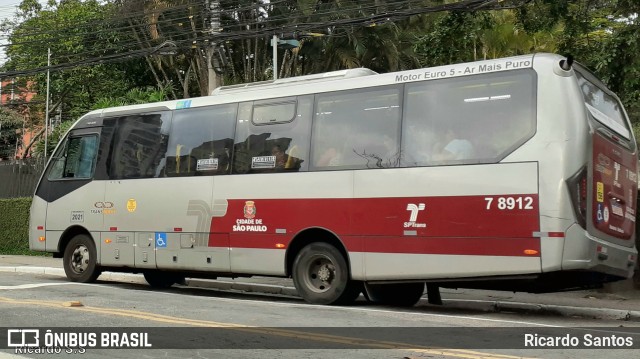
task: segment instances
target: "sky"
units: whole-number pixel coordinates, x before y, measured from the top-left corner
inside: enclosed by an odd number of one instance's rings
[[[15,14],[16,6],[22,1],[18,0],[0,0],[0,22],[6,18],[11,18]],[[0,64],[3,64],[6,60],[4,52],[4,46],[6,46],[6,40],[5,42],[6,37],[4,34],[0,34]]]

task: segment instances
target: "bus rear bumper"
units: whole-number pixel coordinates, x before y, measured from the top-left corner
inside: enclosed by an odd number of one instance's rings
[[[635,247],[627,247],[612,243],[590,235],[590,234],[577,224],[573,224],[565,233],[565,245],[563,255],[562,270],[585,270],[620,277],[620,279],[629,278],[633,276],[636,263],[638,257],[638,253]],[[581,245],[587,239],[588,245]]]

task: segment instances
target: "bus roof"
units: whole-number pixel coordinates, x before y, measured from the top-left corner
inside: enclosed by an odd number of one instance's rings
[[[314,83],[349,78],[373,75],[379,74],[378,73],[366,68],[357,68],[355,69],[350,69],[300,76],[250,83],[239,84],[219,87],[212,91],[212,95],[226,94],[232,92],[239,92],[256,89],[272,88],[282,86],[283,84],[290,85],[294,83]]]
[[[380,74],[369,69],[363,68],[336,71],[275,80],[218,87],[208,96],[197,97],[186,99],[117,107],[92,111],[84,116],[99,117],[116,116],[121,114],[135,112],[151,112],[163,109],[169,110],[229,103],[234,103],[264,99],[297,96],[326,92],[405,83],[427,80],[432,80],[495,72],[514,70],[533,67],[534,58],[543,58],[547,60],[561,60],[563,56],[552,54],[539,53],[512,57],[463,63]]]

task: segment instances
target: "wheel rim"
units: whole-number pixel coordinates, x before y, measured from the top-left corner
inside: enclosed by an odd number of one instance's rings
[[[332,260],[328,257],[323,255],[316,255],[309,259],[306,274],[305,272],[304,281],[307,288],[317,293],[323,293],[332,289],[336,284],[337,273],[336,272],[336,267]]]
[[[85,272],[89,266],[90,261],[90,257],[89,250],[85,245],[78,245],[73,252],[71,258],[70,264],[70,268],[73,272],[77,274],[81,274]]]

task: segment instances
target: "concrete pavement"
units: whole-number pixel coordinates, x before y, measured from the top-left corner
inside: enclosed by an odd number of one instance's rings
[[[450,308],[492,312],[515,312],[538,313],[608,319],[640,321],[640,289],[634,289],[630,280],[608,285],[607,290],[593,290],[543,294],[518,293],[464,289],[441,289],[444,306],[435,308]],[[253,277],[232,279],[221,278],[217,280],[187,279],[187,285],[191,287],[210,288],[220,290],[230,290],[281,295],[295,297],[299,297],[290,278]],[[22,256],[0,255],[0,272],[7,272],[41,274],[57,276],[64,276],[61,259],[41,256]],[[124,273],[106,272],[100,276],[99,280],[139,283],[146,283],[141,275]],[[424,297],[421,305],[428,305]]]

